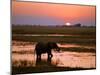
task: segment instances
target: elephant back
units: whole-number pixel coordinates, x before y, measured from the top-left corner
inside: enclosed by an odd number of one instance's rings
[[[54,42],[49,42],[47,43],[49,48],[51,49],[56,48],[58,48],[57,44]]]

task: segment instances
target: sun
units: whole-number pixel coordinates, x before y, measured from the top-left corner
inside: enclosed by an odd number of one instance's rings
[[[67,26],[70,26],[72,24],[68,22],[64,24]]]

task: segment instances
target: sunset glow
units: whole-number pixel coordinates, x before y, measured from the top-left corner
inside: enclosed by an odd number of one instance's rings
[[[64,25],[69,26],[72,24],[68,22]]]
[[[76,5],[60,4],[43,3],[27,2],[19,2],[13,1],[12,4],[12,19],[13,19],[12,23],[15,24],[37,24],[52,25],[63,25],[66,21],[70,22],[69,21],[74,24],[77,23],[81,23],[85,25],[95,25],[95,7],[93,6],[86,6]]]

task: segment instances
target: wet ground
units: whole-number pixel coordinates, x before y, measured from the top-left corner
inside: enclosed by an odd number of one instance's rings
[[[42,54],[42,58],[41,62],[36,60],[36,55],[34,50],[35,46],[36,43],[24,42],[19,42],[13,41],[12,52],[12,66],[19,67],[24,67],[22,66],[26,67],[24,66],[29,67],[38,67],[36,66],[43,67],[48,67],[54,65],[52,66],[61,67],[66,67],[75,68],[79,67],[84,68],[96,68],[96,53],[94,52],[86,52],[82,51],[84,52],[71,51],[67,51],[67,48],[81,48],[81,47],[85,49],[95,49],[95,47],[88,46],[84,46],[72,44],[62,44],[58,43],[58,46],[61,48],[65,48],[64,52],[62,49],[60,52],[55,52],[57,51],[52,50],[53,57],[50,61],[50,63],[48,63],[47,58],[47,54]]]
[[[40,37],[45,36],[74,36],[72,35],[67,35],[63,34],[65,35],[61,34],[32,34],[34,35],[30,34],[23,34],[25,35],[21,34],[15,34],[12,36],[42,36]]]

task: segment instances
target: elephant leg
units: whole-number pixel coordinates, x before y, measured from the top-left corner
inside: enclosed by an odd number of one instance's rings
[[[37,60],[39,60],[40,62],[41,58],[41,54],[37,54]]]
[[[48,53],[48,59],[53,57],[54,56],[50,53]]]
[[[50,66],[51,63],[51,59],[53,55],[48,53],[48,58],[47,60]]]

